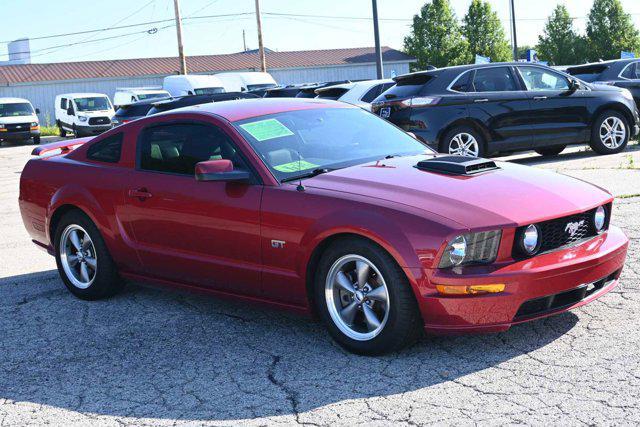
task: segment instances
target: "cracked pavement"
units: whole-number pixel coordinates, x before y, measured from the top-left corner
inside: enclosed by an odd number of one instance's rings
[[[633,167],[619,168],[629,154],[637,159],[640,152],[635,144],[630,152],[604,157],[576,149],[549,162],[526,153],[509,159],[538,167],[553,168],[603,186],[622,198],[615,201],[613,222],[624,229],[632,243],[619,287],[596,302],[571,312],[519,326],[501,334],[451,337],[428,337],[403,352],[373,359],[349,354],[333,343],[319,323],[286,313],[174,291],[129,285],[123,293],[109,300],[90,302],[75,299],[66,291],[55,270],[54,260],[31,244],[21,222],[17,204],[19,173],[29,156],[30,146],[0,147],[0,420],[0,425],[256,425],[298,424],[327,425],[519,424],[608,425],[640,424],[640,199],[640,183],[640,158]]]

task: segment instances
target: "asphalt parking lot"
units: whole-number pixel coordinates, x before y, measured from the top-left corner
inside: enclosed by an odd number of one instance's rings
[[[205,297],[131,285],[121,294],[107,301],[87,302],[75,299],[66,291],[55,269],[54,260],[31,244],[21,222],[17,204],[19,176],[33,146],[0,146],[0,425],[151,425],[310,424],[373,425],[438,423],[452,425],[491,424],[611,425],[640,423],[640,146],[635,142],[625,153],[604,157],[578,147],[550,160],[529,154],[508,157],[513,161],[559,171],[602,186],[617,196],[613,219],[632,240],[620,287],[588,306],[557,316],[520,326],[502,334],[454,337],[428,337],[408,350],[385,357],[369,358],[352,355],[334,345],[320,324],[289,314]]]

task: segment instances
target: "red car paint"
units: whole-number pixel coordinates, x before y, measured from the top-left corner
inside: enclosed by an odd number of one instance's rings
[[[427,332],[501,331],[509,328],[520,305],[527,300],[568,290],[616,273],[616,280],[594,295],[560,311],[584,304],[614,288],[625,259],[628,241],[617,226],[575,246],[517,261],[511,255],[516,227],[582,212],[613,201],[612,196],[602,189],[572,178],[515,164],[500,163],[501,169],[474,176],[452,176],[423,171],[414,167],[419,157],[401,157],[345,168],[304,180],[305,191],[296,190],[297,183],[280,184],[230,122],[285,111],[316,108],[353,108],[344,104],[314,100],[260,99],[209,104],[141,119],[114,129],[64,155],[31,159],[21,175],[20,204],[23,221],[34,242],[53,253],[51,224],[56,212],[69,206],[79,207],[96,223],[119,270],[125,278],[262,302],[309,314],[314,311],[309,292],[316,259],[324,241],[345,232],[370,238],[389,252],[405,272],[415,294]],[[230,136],[261,178],[263,185],[217,182],[198,182],[192,177],[142,171],[135,168],[136,142],[139,133],[146,125],[177,120],[201,121],[217,126]],[[498,257],[494,263],[444,270],[436,267],[448,240],[462,232],[503,229]],[[120,163],[106,164],[85,159],[90,143],[120,132],[125,132]],[[505,293],[470,296],[442,296],[434,289],[437,284],[506,284]],[[273,240],[286,242],[283,247],[274,247]]]

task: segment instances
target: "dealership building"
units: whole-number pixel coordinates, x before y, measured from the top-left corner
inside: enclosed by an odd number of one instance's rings
[[[159,87],[166,75],[178,74],[179,62],[177,57],[148,58],[60,63],[0,65],[0,97],[17,97],[29,99],[33,105],[41,110],[40,119],[42,123],[54,123],[54,100],[56,95],[64,93],[81,92],[103,93],[112,98],[117,88],[128,87]],[[267,50],[266,57],[268,71],[279,84],[286,84],[354,79],[376,79],[375,48],[351,48],[346,49],[316,50],[280,52]],[[259,57],[256,50],[231,54],[194,56],[187,57],[187,69],[190,74],[210,74],[233,71],[259,71]],[[416,59],[390,47],[382,47],[384,77],[391,77],[409,72],[409,67]]]

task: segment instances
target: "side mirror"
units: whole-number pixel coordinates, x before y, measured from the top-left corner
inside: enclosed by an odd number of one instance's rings
[[[245,182],[250,179],[250,174],[248,171],[238,170],[234,170],[232,162],[226,159],[222,159],[220,160],[210,160],[197,163],[195,169],[195,176],[197,181],[226,181]]]
[[[40,109],[39,108],[35,108],[35,112],[36,114],[40,114]]]
[[[571,92],[572,93],[576,91],[580,88],[580,84],[577,80],[571,79],[569,82],[569,92]]]
[[[74,115],[74,112],[72,107],[69,107],[67,110],[67,114],[70,115]]]

